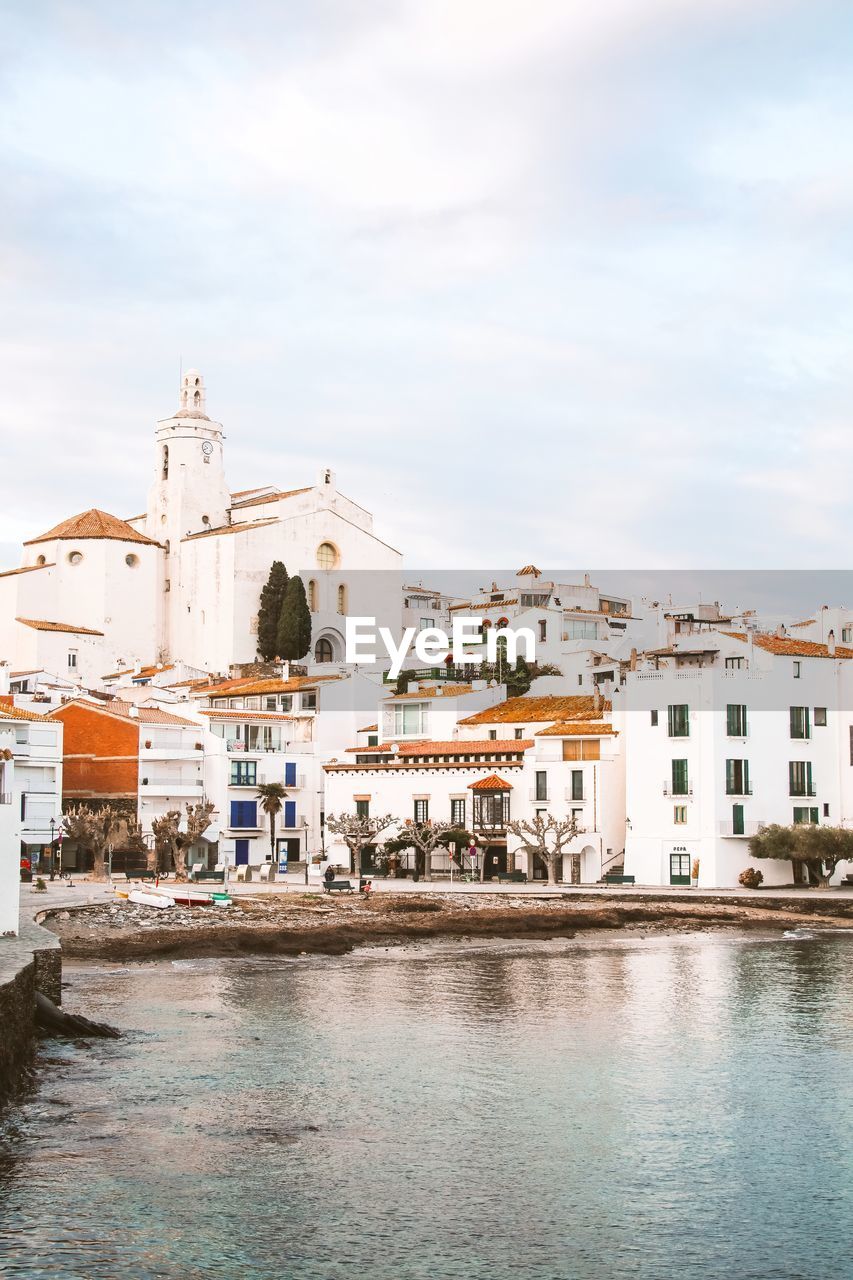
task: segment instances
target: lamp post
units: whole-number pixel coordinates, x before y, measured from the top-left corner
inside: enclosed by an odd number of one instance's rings
[[[55,820],[52,815],[49,822],[50,830],[50,880],[54,882],[55,874],[55,847],[54,842],[55,824]]]

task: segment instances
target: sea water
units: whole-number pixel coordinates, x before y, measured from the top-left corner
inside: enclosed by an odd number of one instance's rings
[[[66,1006],[122,1027],[120,1041],[43,1042],[38,1089],[0,1120],[0,1275],[54,1280],[128,1277],[413,1280],[464,1277],[468,1280],[654,1280],[706,1278],[848,1280],[852,1274],[853,938],[836,933],[784,937],[775,935],[657,935],[528,943],[451,943],[361,951],[348,956],[160,962],[127,966],[67,964]]]

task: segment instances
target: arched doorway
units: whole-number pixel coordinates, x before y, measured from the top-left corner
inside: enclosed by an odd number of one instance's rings
[[[320,663],[331,663],[334,659],[334,655],[332,643],[327,637],[321,637],[317,642],[315,646],[315,662]]]

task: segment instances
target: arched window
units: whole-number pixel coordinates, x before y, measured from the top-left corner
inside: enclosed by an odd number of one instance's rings
[[[323,637],[318,640],[315,647],[315,661],[318,663],[325,663],[333,661],[333,650],[331,642],[328,638]]]
[[[338,562],[338,554],[337,550],[333,544],[329,542],[322,542],[318,548],[317,553],[317,561],[318,567],[322,570],[329,570],[335,568]]]
[[[136,567],[139,563],[139,558],[134,554],[130,553],[125,556],[125,561],[128,567]]]
[[[196,390],[194,394],[194,404],[196,409],[198,409],[200,405],[201,399],[201,394],[199,390]]]
[[[169,452],[168,445],[163,445],[162,479],[168,478],[169,464]]]
[[[307,599],[309,611],[316,612],[317,607],[316,588],[316,581],[312,579],[308,581]]]
[[[75,550],[68,554],[68,562],[72,565],[77,565],[81,563],[83,559],[83,554]]]
[[[37,565],[42,566],[46,564],[46,557],[43,555],[39,555],[36,561]]]
[[[337,589],[337,612],[340,614],[346,614],[346,588],[344,584],[340,584]]]

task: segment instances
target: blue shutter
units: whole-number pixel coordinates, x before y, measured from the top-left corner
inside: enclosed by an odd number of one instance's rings
[[[284,801],[284,827],[291,829],[296,827],[296,801]]]
[[[241,801],[231,801],[230,808],[230,824],[233,829],[241,825],[240,818]]]
[[[289,787],[296,787],[296,765],[294,761],[290,763],[285,763],[285,785]]]
[[[257,810],[257,801],[243,801],[243,825],[247,827],[258,827]]]
[[[235,864],[238,866],[248,864],[249,856],[249,839],[238,839],[235,843]]]

